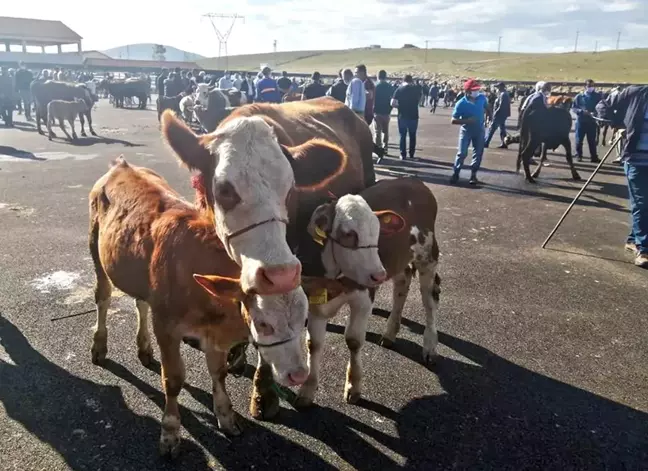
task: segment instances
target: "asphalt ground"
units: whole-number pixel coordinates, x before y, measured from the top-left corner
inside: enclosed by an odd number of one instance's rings
[[[377,345],[391,305],[391,285],[380,289],[363,351],[365,369],[364,398],[358,405],[346,405],[342,396],[348,351],[343,338],[346,310],[330,323],[317,407],[300,413],[283,400],[280,415],[272,423],[255,422],[247,413],[253,367],[242,378],[228,377],[227,387],[245,428],[243,435],[231,441],[219,433],[211,410],[211,382],[201,353],[183,345],[188,382],[180,397],[184,443],[175,464],[157,457],[163,399],[158,369],[141,367],[136,355],[134,303],[126,297],[114,297],[109,319],[109,360],[104,368],[90,362],[94,275],[87,244],[87,193],[115,157],[123,153],[129,162],[154,168],[188,198],[192,195],[188,176],[161,142],[154,110],[115,110],[103,99],[93,115],[98,135],[71,144],[58,139],[50,142],[16,116],[16,129],[0,129],[0,469],[33,470],[372,469],[648,469],[648,273],[632,265],[632,257],[622,249],[628,229],[627,193],[621,167],[606,164],[545,251],[540,245],[582,184],[572,182],[563,155],[553,155],[534,187],[514,172],[516,150],[486,150],[480,188],[447,185],[459,130],[449,124],[449,110],[439,109],[435,116],[422,109],[416,162],[386,158],[376,170],[381,177],[415,175],[427,182],[439,201],[438,236],[441,248],[440,361],[430,368],[420,362],[424,314],[416,281],[412,285],[401,331],[393,351]],[[584,180],[595,166],[584,162],[577,165]],[[391,120],[392,142],[396,142],[395,120]],[[250,348],[248,362],[255,364]]]

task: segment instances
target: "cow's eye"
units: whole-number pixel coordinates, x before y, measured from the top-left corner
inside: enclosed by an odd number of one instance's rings
[[[214,195],[216,203],[226,212],[231,210],[242,200],[234,188],[232,184],[227,181],[222,181],[220,182],[216,182],[214,188]]]

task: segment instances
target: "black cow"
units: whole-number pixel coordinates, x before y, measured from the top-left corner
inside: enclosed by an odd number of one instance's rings
[[[538,177],[549,149],[554,150],[561,146],[565,148],[567,161],[570,167],[573,179],[577,181],[581,179],[573,164],[570,135],[572,124],[572,118],[569,111],[560,107],[538,108],[527,107],[524,112],[521,120],[520,143],[516,168],[519,173],[521,164],[523,165],[526,179],[529,183],[535,183],[534,178]],[[542,144],[542,155],[540,163],[532,175],[530,171],[530,163],[535,150]]]

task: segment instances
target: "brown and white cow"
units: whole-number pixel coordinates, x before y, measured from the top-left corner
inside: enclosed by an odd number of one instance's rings
[[[180,440],[180,419],[177,400],[185,378],[184,367],[180,354],[180,345],[184,335],[198,338],[206,355],[207,365],[213,381],[214,412],[222,429],[231,435],[240,433],[225,386],[227,354],[232,345],[250,340],[258,349],[265,368],[259,368],[283,385],[292,386],[303,383],[308,375],[303,334],[307,311],[307,299],[301,287],[284,294],[264,296],[243,294],[239,285],[240,268],[228,256],[215,229],[210,206],[202,200],[199,208],[183,200],[162,177],[147,169],[131,166],[121,157],[105,175],[96,182],[90,194],[90,223],[89,244],[97,279],[95,294],[97,318],[92,349],[92,362],[101,363],[107,355],[107,335],[106,320],[113,285],[135,299],[138,313],[137,347],[140,361],[147,366],[152,358],[151,341],[147,326],[150,307],[154,333],[161,352],[162,380],[166,398],[160,442],[161,453],[176,454]]]
[[[223,241],[229,255],[242,268],[241,285],[244,291],[265,294],[285,293],[299,286],[301,279],[301,266],[287,242],[287,227],[289,219],[289,208],[316,207],[329,190],[341,194],[360,191],[375,180],[372,157],[373,143],[371,132],[365,122],[344,105],[331,98],[275,105],[271,104],[255,104],[237,108],[220,125],[214,133],[198,137],[169,111],[162,116],[162,131],[167,142],[186,166],[210,177],[207,193],[215,211],[216,231]]]

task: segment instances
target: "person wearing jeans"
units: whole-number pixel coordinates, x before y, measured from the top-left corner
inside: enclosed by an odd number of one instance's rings
[[[510,98],[504,83],[500,82],[497,86],[499,94],[495,103],[495,108],[492,121],[484,147],[488,148],[492,138],[499,127],[500,132],[501,144],[498,148],[506,149],[507,145],[505,144],[506,130],[506,121],[511,112],[510,107]]]
[[[572,110],[576,116],[575,132],[576,144],[576,152],[578,161],[582,161],[583,155],[583,144],[585,139],[587,139],[590,152],[591,161],[595,163],[599,162],[597,151],[596,135],[597,135],[598,126],[593,117],[596,113],[596,106],[601,99],[601,95],[595,91],[594,81],[590,79],[586,81],[585,90],[576,96],[572,105]]]
[[[404,161],[407,157],[407,137],[409,134],[409,157],[414,158],[416,147],[416,139],[419,117],[420,88],[413,83],[413,77],[407,74],[404,78],[404,84],[395,91],[391,103],[393,106],[398,108],[398,127],[400,135],[400,159]]]
[[[389,133],[389,128],[390,116],[392,109],[390,102],[393,95],[393,89],[391,85],[387,80],[387,75],[385,70],[380,70],[378,74],[378,83],[375,89],[374,115],[375,131],[375,142],[376,146],[383,148],[386,155],[388,151]]]
[[[470,185],[478,185],[477,173],[480,168],[483,154],[485,134],[484,124],[485,112],[488,104],[485,96],[480,92],[481,86],[476,80],[470,79],[464,83],[464,97],[456,103],[452,115],[452,124],[461,125],[459,136],[458,151],[453,167],[454,171],[450,180],[450,184],[456,184],[459,180],[460,171],[468,152],[468,148],[472,143],[473,151],[471,166],[471,176],[469,181]]]
[[[626,250],[633,252],[635,259],[634,264],[642,268],[648,268],[648,86],[630,86],[618,94],[608,97],[607,104],[613,111],[624,117],[627,139],[622,155],[628,186],[631,217],[630,230],[625,246]]]

